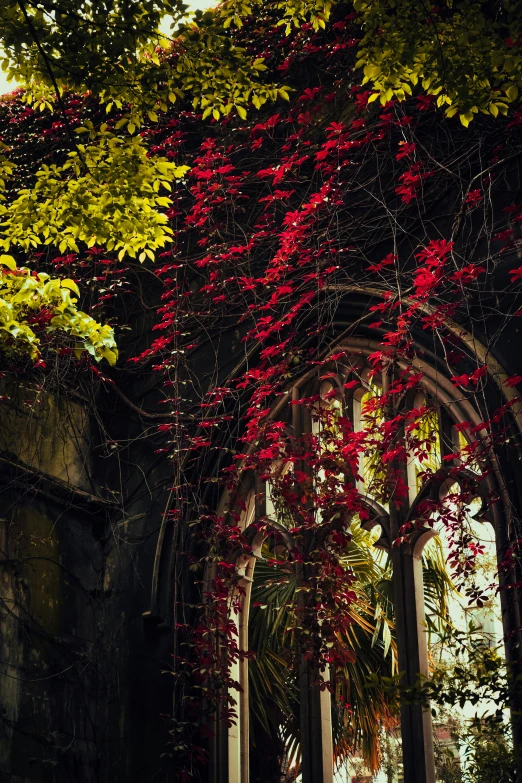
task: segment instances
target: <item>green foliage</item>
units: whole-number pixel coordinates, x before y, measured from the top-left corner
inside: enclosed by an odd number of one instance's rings
[[[459,705],[462,709],[467,705],[475,706],[487,702],[493,710],[502,709],[509,701],[509,684],[505,668],[505,662],[496,649],[488,647],[477,633],[477,629],[473,628],[465,633],[455,629],[449,629],[443,640],[445,658],[437,663],[431,678],[426,685],[431,700],[443,708]]]
[[[4,194],[3,196],[7,181],[14,171],[14,165],[9,160],[5,153],[8,151],[8,147],[2,142],[0,142],[0,201],[4,200]]]
[[[89,132],[93,144],[79,144],[76,151],[71,152],[63,165],[42,166],[37,173],[35,188],[21,190],[14,202],[0,209],[5,219],[1,225],[0,246],[7,250],[13,245],[18,245],[26,251],[41,244],[57,246],[61,252],[68,250],[78,252],[78,242],[83,242],[89,247],[99,244],[118,252],[120,259],[125,255],[154,258],[154,250],[163,246],[173,237],[165,214],[156,210],[156,206],[165,207],[170,204],[170,198],[160,195],[160,187],[169,190],[174,179],[183,176],[189,167],[176,165],[164,159],[147,158],[147,151],[139,136],[123,140],[112,134],[103,125],[99,134],[95,134],[91,124],[86,122],[86,127],[77,130]]]
[[[2,64],[7,73],[26,85],[25,100],[42,111],[63,107],[60,97],[65,90],[91,94],[106,110],[107,116],[119,111],[114,132],[87,124],[74,132],[63,114],[72,147],[64,163],[40,167],[33,187],[21,191],[8,201],[3,195],[15,169],[3,144],[0,148],[0,248],[7,251],[13,246],[28,251],[42,244],[77,253],[81,246],[101,245],[119,255],[153,260],[155,251],[172,240],[173,234],[163,210],[170,204],[169,193],[175,180],[184,176],[188,168],[148,154],[144,140],[136,134],[145,121],[154,122],[181,98],[188,97],[205,118],[218,120],[234,111],[244,120],[252,106],[258,109],[269,101],[289,98],[289,89],[272,78],[264,58],[240,45],[232,30],[266,9],[289,36],[307,22],[316,32],[325,29],[337,0],[273,0],[226,0],[214,9],[187,17],[187,7],[179,0],[109,0],[93,3],[79,0],[59,0],[55,3],[0,0],[0,40],[4,54]],[[363,35],[358,52],[358,65],[363,71],[363,81],[375,89],[371,99],[405,98],[415,89],[434,96],[448,117],[458,114],[466,126],[479,111],[495,116],[507,113],[509,104],[517,101],[522,83],[522,17],[520,0],[486,3],[473,0],[450,0],[429,10],[414,0],[353,0]],[[166,15],[172,16],[172,39],[158,31]],[[89,137],[83,144],[82,131]]]
[[[0,36],[5,54],[2,65],[9,75],[28,86],[24,98],[40,110],[60,108],[60,94],[67,89],[92,94],[106,105],[107,112],[124,107],[129,111],[116,126],[121,129],[125,124],[132,138],[118,138],[102,128],[97,138],[88,123],[83,129],[91,136],[88,146],[73,142],[74,149],[63,166],[41,167],[33,190],[22,190],[13,202],[3,206],[4,221],[0,239],[5,250],[13,243],[27,250],[42,243],[55,246],[62,250],[78,250],[78,241],[90,246],[97,243],[124,255],[154,258],[154,251],[172,239],[172,232],[161,209],[170,203],[167,197],[159,193],[160,188],[171,189],[172,182],[189,170],[162,158],[149,158],[141,138],[132,136],[145,117],[157,119],[156,108],[167,109],[168,97],[176,100],[175,84],[167,77],[157,49],[161,38],[158,27],[164,15],[170,12],[178,21],[186,10],[182,3],[128,0],[87,3],[63,0],[49,8],[45,3],[26,3],[0,0]],[[0,188],[13,169],[3,157],[0,161]],[[174,78],[177,71],[169,69]]]
[[[179,98],[190,94],[195,106],[217,119],[235,109],[243,118],[250,104],[258,108],[269,100],[288,97],[287,88],[259,77],[266,69],[263,57],[252,58],[229,34],[231,26],[241,27],[248,16],[257,16],[267,0],[226,0],[214,9],[196,13],[193,19],[186,19],[187,6],[177,0],[160,3],[155,0],[109,0],[95,4],[65,0],[54,3],[52,15],[44,2],[20,3],[13,0],[0,0],[1,36],[5,52],[4,66],[10,75],[24,82],[28,86],[27,99],[43,108],[53,103],[55,90],[89,91],[112,111],[113,106],[128,111],[125,121],[132,133],[147,117],[152,121]],[[521,0],[506,0],[492,3],[473,0],[455,0],[429,8],[413,0],[353,0],[363,35],[359,50],[359,66],[364,69],[364,82],[371,83],[383,103],[394,96],[403,100],[417,86],[436,98],[449,116],[458,113],[466,125],[476,112],[505,113],[510,102],[517,100],[522,76],[522,57],[518,44],[522,30]],[[325,28],[336,2],[332,0],[293,0],[270,3],[287,35],[307,22],[317,31]],[[172,18],[172,40],[158,31],[161,21],[168,13]]]
[[[436,96],[438,106],[443,107],[448,118],[458,114],[463,125],[467,126],[479,111],[495,116],[507,113],[509,104],[517,99],[522,85],[522,53],[518,45],[522,31],[522,7],[519,0],[489,3],[472,0],[456,0],[431,7],[413,0],[355,0],[354,5],[360,16],[364,34],[360,43],[358,65],[364,72],[363,83],[369,83],[376,92],[370,99],[380,98],[382,104],[395,97],[401,100],[412,94],[413,88],[421,88],[429,95]]]
[[[290,2],[277,2],[273,5],[281,15],[277,25],[285,25],[286,36],[290,34],[293,29],[300,28],[303,23],[310,23],[315,32],[325,28],[330,16],[335,0],[290,0]],[[240,28],[243,24],[242,19],[256,12],[255,6],[261,5],[260,0],[226,0],[216,8],[217,17],[225,20],[222,26],[226,28],[233,24]]]
[[[33,98],[37,98],[43,86],[65,88],[84,92],[89,91],[107,103],[112,97],[118,102],[130,100],[133,104],[145,90],[148,70],[159,62],[155,48],[159,40],[158,28],[165,14],[172,14],[176,20],[180,19],[186,7],[180,2],[169,0],[102,0],[92,3],[75,0],[59,0],[51,5],[45,2],[19,2],[15,0],[0,0],[1,35],[5,54],[4,66],[9,75],[26,84],[33,92]]]
[[[436,757],[439,780],[443,783],[514,783],[516,765],[513,750],[510,724],[507,718],[507,706],[510,700],[511,683],[500,648],[493,647],[483,636],[480,628],[471,623],[466,631],[450,629],[443,640],[444,652],[434,669],[431,680],[423,685],[429,693],[432,709],[436,717],[435,724],[450,730],[451,744],[443,741],[436,743]],[[456,762],[452,747],[460,748],[463,764]]]
[[[440,743],[435,742],[435,760],[436,774],[438,783],[463,783],[462,771],[460,762],[460,758],[456,757],[452,748]]]
[[[60,0],[50,8],[43,2],[30,3],[0,0],[0,37],[5,54],[2,67],[26,85],[26,100],[43,110],[53,107],[63,90],[92,94],[110,113],[115,109],[123,113],[115,128],[132,136],[123,140],[102,130],[97,140],[89,126],[90,145],[77,145],[63,166],[41,167],[34,190],[21,192],[12,204],[4,205],[3,246],[7,250],[12,242],[26,249],[44,243],[75,251],[80,240],[89,246],[96,242],[123,255],[150,257],[173,236],[159,208],[169,203],[157,193],[187,171],[163,159],[148,158],[141,140],[133,136],[146,119],[153,122],[177,100],[188,95],[205,118],[219,119],[234,110],[245,120],[250,105],[259,108],[269,101],[289,97],[288,88],[267,79],[264,57],[252,56],[236,42],[229,28],[242,26],[244,18],[258,14],[265,0],[227,0],[212,11],[198,11],[192,19],[186,18],[187,7],[177,0],[106,0],[100,3]],[[506,113],[522,87],[522,55],[517,44],[522,33],[521,0],[504,0],[503,4],[458,0],[429,10],[414,0],[354,0],[363,35],[358,54],[364,82],[371,84],[383,104],[392,97],[403,99],[416,87],[435,97],[448,116],[458,114],[466,126],[479,110],[494,115]],[[270,5],[289,34],[307,21],[316,32],[326,27],[334,4],[333,0],[276,1]],[[158,30],[166,14],[173,16],[171,41]],[[0,188],[13,169],[4,157],[0,159]]]
[[[168,91],[168,97],[172,100],[179,96],[190,95],[194,108],[202,109],[203,118],[211,117],[218,119],[235,109],[241,119],[245,119],[250,103],[258,109],[268,101],[274,101],[281,97],[288,100],[288,93],[285,88],[273,83],[266,83],[260,77],[267,69],[263,58],[250,58],[245,49],[235,44],[227,29],[233,19],[240,19],[236,15],[217,18],[213,10],[196,14],[195,21],[182,26],[179,31],[180,37],[176,38],[173,45],[174,60],[171,67],[166,66],[166,78],[164,91]]]
[[[5,54],[3,65],[9,75],[27,86],[27,100],[42,109],[54,105],[56,91],[89,92],[106,105],[108,114],[114,108],[127,111],[120,127],[126,124],[131,134],[147,119],[157,121],[159,111],[165,112],[170,104],[187,94],[192,97],[195,107],[201,107],[207,115],[218,118],[236,108],[240,116],[245,116],[249,104],[259,107],[269,100],[289,97],[284,88],[264,83],[259,77],[266,68],[262,58],[249,58],[245,49],[235,44],[227,29],[232,22],[241,26],[241,17],[251,12],[250,4],[224,3],[218,11],[197,12],[194,22],[184,18],[187,7],[180,2],[159,3],[154,0],[123,0],[92,3],[61,0],[53,6],[60,23],[56,24],[43,3],[22,4],[11,0],[0,0],[0,14],[3,21],[2,36]],[[164,15],[173,16],[173,40],[158,31]]]
[[[292,26],[296,28],[305,22],[309,22],[315,31],[325,28],[331,13],[333,2],[329,0],[290,0],[290,2],[280,2],[277,6],[283,13],[283,17],[278,24],[286,24],[286,33],[289,34]]]
[[[77,308],[78,287],[73,280],[53,278],[44,273],[32,273],[29,269],[18,268],[12,256],[0,254],[0,265],[8,269],[0,269],[0,346],[5,353],[26,354],[33,359],[38,358],[40,340],[32,327],[35,315],[43,311],[50,316],[46,329],[48,333],[61,333],[73,338],[75,349],[78,355],[84,350],[88,351],[96,361],[105,359],[111,364],[116,364],[117,354],[113,329],[107,325],[102,325]]]
[[[516,776],[510,724],[500,716],[488,715],[477,720],[470,720],[452,710],[443,714],[437,725],[443,727],[451,737],[438,740],[435,733],[435,755],[437,780],[441,783],[514,783]]]
[[[467,744],[466,753],[466,764],[468,768],[465,775],[465,783],[514,783],[516,779],[514,757],[510,736],[510,730],[507,724],[501,720],[491,720],[473,725],[463,737]]]

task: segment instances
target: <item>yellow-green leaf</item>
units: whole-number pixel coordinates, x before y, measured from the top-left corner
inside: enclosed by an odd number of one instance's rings
[[[3,254],[0,257],[0,264],[8,267],[12,271],[16,270],[17,266],[15,259],[11,255]]]
[[[65,279],[61,281],[61,287],[64,288],[68,289],[72,291],[78,295],[76,296],[80,296],[80,291],[76,282],[70,279]]]
[[[459,118],[461,122],[464,127],[468,127],[470,122],[473,118],[473,112],[469,111],[468,112],[461,114],[459,114]]]

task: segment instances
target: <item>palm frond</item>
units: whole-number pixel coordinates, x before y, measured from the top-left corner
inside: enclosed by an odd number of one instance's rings
[[[342,641],[345,647],[355,652],[355,659],[334,675],[333,720],[335,755],[339,763],[356,751],[360,751],[369,767],[376,770],[379,762],[381,729],[395,726],[397,705],[387,688],[378,684],[396,674],[396,651],[392,576],[390,558],[373,547],[374,538],[355,521],[352,527],[352,538],[342,563],[356,575],[355,591],[358,599],[351,607],[352,624],[343,632]],[[259,560],[255,566],[249,632],[249,646],[256,656],[249,666],[250,700],[252,743],[256,742],[256,726],[282,741],[286,750],[286,765],[297,769],[300,763],[299,692],[296,659],[295,625],[296,579],[290,564]],[[425,549],[423,562],[428,628],[431,633],[441,633],[448,618],[449,597],[454,588],[447,572],[442,546],[437,541]]]

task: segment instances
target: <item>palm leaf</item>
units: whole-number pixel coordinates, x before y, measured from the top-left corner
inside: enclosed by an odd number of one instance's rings
[[[339,763],[356,751],[360,751],[371,770],[378,767],[380,755],[379,737],[382,727],[394,727],[396,704],[387,688],[378,684],[396,673],[396,651],[391,563],[389,556],[373,547],[374,536],[361,528],[356,519],[351,527],[352,537],[342,564],[353,571],[357,578],[354,588],[358,598],[351,608],[352,623],[340,638],[345,646],[356,653],[355,660],[336,673],[334,680],[333,719],[335,757]],[[252,743],[256,743],[256,724],[273,737],[282,738],[286,751],[286,766],[298,768],[300,763],[299,731],[299,693],[296,662],[295,637],[292,629],[295,625],[296,580],[292,567],[284,562],[273,564],[259,559],[255,567],[249,630],[249,646],[256,656],[249,666],[250,699]],[[428,628],[431,633],[441,633],[448,619],[448,602],[453,586],[447,573],[442,545],[435,543],[425,550],[423,561]],[[350,704],[351,710],[343,709],[343,704]]]

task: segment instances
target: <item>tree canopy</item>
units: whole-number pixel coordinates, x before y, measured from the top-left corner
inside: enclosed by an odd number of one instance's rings
[[[25,101],[43,111],[55,105],[62,113],[71,148],[67,161],[52,170],[42,168],[32,189],[5,205],[0,237],[5,250],[42,243],[74,248],[78,239],[89,246],[101,241],[119,249],[121,255],[147,257],[173,239],[160,209],[168,205],[168,196],[158,194],[186,173],[186,167],[159,157],[151,158],[137,133],[145,120],[153,122],[173,104],[187,95],[203,117],[218,120],[236,111],[241,120],[268,102],[289,99],[289,88],[284,79],[284,57],[306,29],[327,29],[333,9],[346,8],[359,35],[350,42],[357,49],[355,78],[373,89],[368,101],[402,100],[414,92],[434,97],[448,118],[457,114],[466,126],[478,112],[507,114],[509,105],[517,100],[522,77],[521,31],[522,9],[519,0],[480,2],[453,0],[428,8],[414,0],[355,0],[353,6],[329,0],[295,0],[291,3],[260,0],[226,0],[215,8],[186,19],[187,6],[180,2],[144,0],[92,3],[61,0],[54,2],[1,0],[0,42],[4,51],[3,67],[26,85]],[[63,91],[90,94],[104,106],[110,125],[75,127],[65,111],[62,98]],[[259,21],[256,47],[232,33],[254,18]],[[284,26],[285,36],[275,47],[269,38],[259,48],[259,34],[275,25]],[[159,31],[166,14],[172,18],[171,38]],[[0,160],[5,178],[12,175],[12,166],[3,156]],[[78,133],[88,133],[88,142],[79,143]]]

